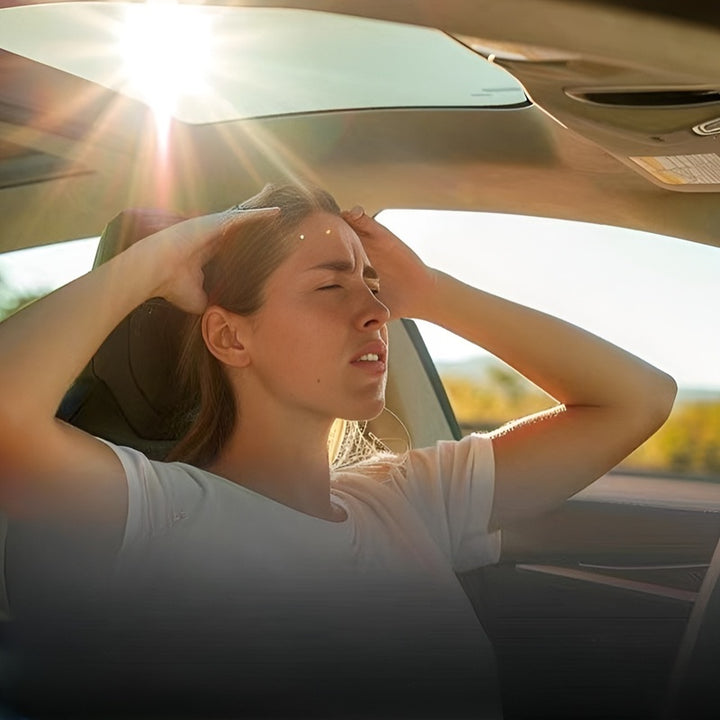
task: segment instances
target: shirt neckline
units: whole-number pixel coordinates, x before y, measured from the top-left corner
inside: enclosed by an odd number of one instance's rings
[[[349,525],[350,519],[350,512],[345,500],[340,498],[337,494],[334,488],[330,487],[330,502],[333,506],[341,509],[345,514],[345,518],[341,520],[331,520],[315,516],[296,509],[277,500],[238,483],[232,481],[225,477],[208,470],[180,461],[174,461],[173,464],[192,469],[194,471],[198,471],[248,494],[295,516],[301,516],[311,521],[334,526],[345,526]]]

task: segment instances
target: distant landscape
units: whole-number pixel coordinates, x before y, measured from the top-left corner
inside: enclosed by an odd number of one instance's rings
[[[671,416],[663,427],[619,466],[618,470],[656,475],[667,475],[720,481],[720,391],[681,388]],[[485,356],[459,362],[437,363],[438,370],[457,419],[464,433],[494,429],[509,421],[553,406],[553,400],[505,364],[490,356]]]

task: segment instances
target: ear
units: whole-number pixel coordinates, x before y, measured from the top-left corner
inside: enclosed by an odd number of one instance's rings
[[[240,368],[250,364],[250,357],[243,341],[247,325],[247,319],[218,306],[210,306],[205,310],[202,320],[202,332],[205,343],[209,351],[219,360],[228,366]]]

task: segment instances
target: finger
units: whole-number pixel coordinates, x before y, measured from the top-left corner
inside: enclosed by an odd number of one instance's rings
[[[230,209],[218,214],[221,225],[221,235],[223,238],[243,224],[247,222],[253,222],[261,220],[268,220],[278,215],[281,211],[280,207],[274,206],[273,207],[248,209],[234,208]]]
[[[203,293],[197,293],[190,297],[185,297],[180,301],[176,301],[176,305],[185,312],[195,315],[201,315],[206,308],[208,303],[207,296]]]
[[[277,214],[282,209],[278,206],[267,206],[269,207],[249,208],[243,208],[235,207],[217,214],[228,216],[251,217],[251,216],[272,215]]]
[[[255,220],[268,219],[277,215],[280,211],[280,207],[274,207],[247,209],[234,209],[206,215],[198,216],[186,221],[182,224],[198,233],[213,235],[215,233],[245,222]]]
[[[192,282],[183,282],[182,287],[178,287],[175,291],[171,291],[163,295],[164,298],[185,312],[198,315],[203,313],[208,303],[208,298],[201,285],[196,285],[197,279],[193,279]]]
[[[342,210],[341,214],[343,218],[349,221],[356,222],[360,220],[365,216],[365,212],[361,205],[355,205],[352,209],[343,211]]]
[[[185,235],[190,242],[196,245],[205,260],[211,257],[215,250],[229,234],[235,230],[243,223],[272,218],[280,212],[280,208],[276,207],[225,211],[217,213],[195,217],[183,223]]]
[[[232,208],[217,214],[216,216],[221,218],[223,222],[228,223],[242,222],[246,220],[265,219],[278,215],[281,209],[275,205],[270,207],[244,209],[242,208]]]
[[[362,207],[357,205],[350,210],[341,211],[341,216],[345,221],[349,225],[359,234],[366,234],[369,230],[368,225],[369,218]]]

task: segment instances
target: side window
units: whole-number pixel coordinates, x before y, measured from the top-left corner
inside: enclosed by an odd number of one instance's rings
[[[618,467],[621,472],[720,480],[720,333],[715,332],[717,309],[720,305],[720,249],[663,236],[612,227],[540,218],[481,213],[415,210],[385,210],[377,218],[407,242],[429,264],[485,290],[563,318],[625,348],[671,374],[679,384],[679,396],[667,424]],[[512,419],[552,406],[555,401],[492,355],[438,327],[420,321],[417,325],[434,361],[462,432],[493,429]]]
[[[99,238],[78,239],[40,247],[0,254],[0,321],[28,303],[48,293],[90,270],[92,266]]]

